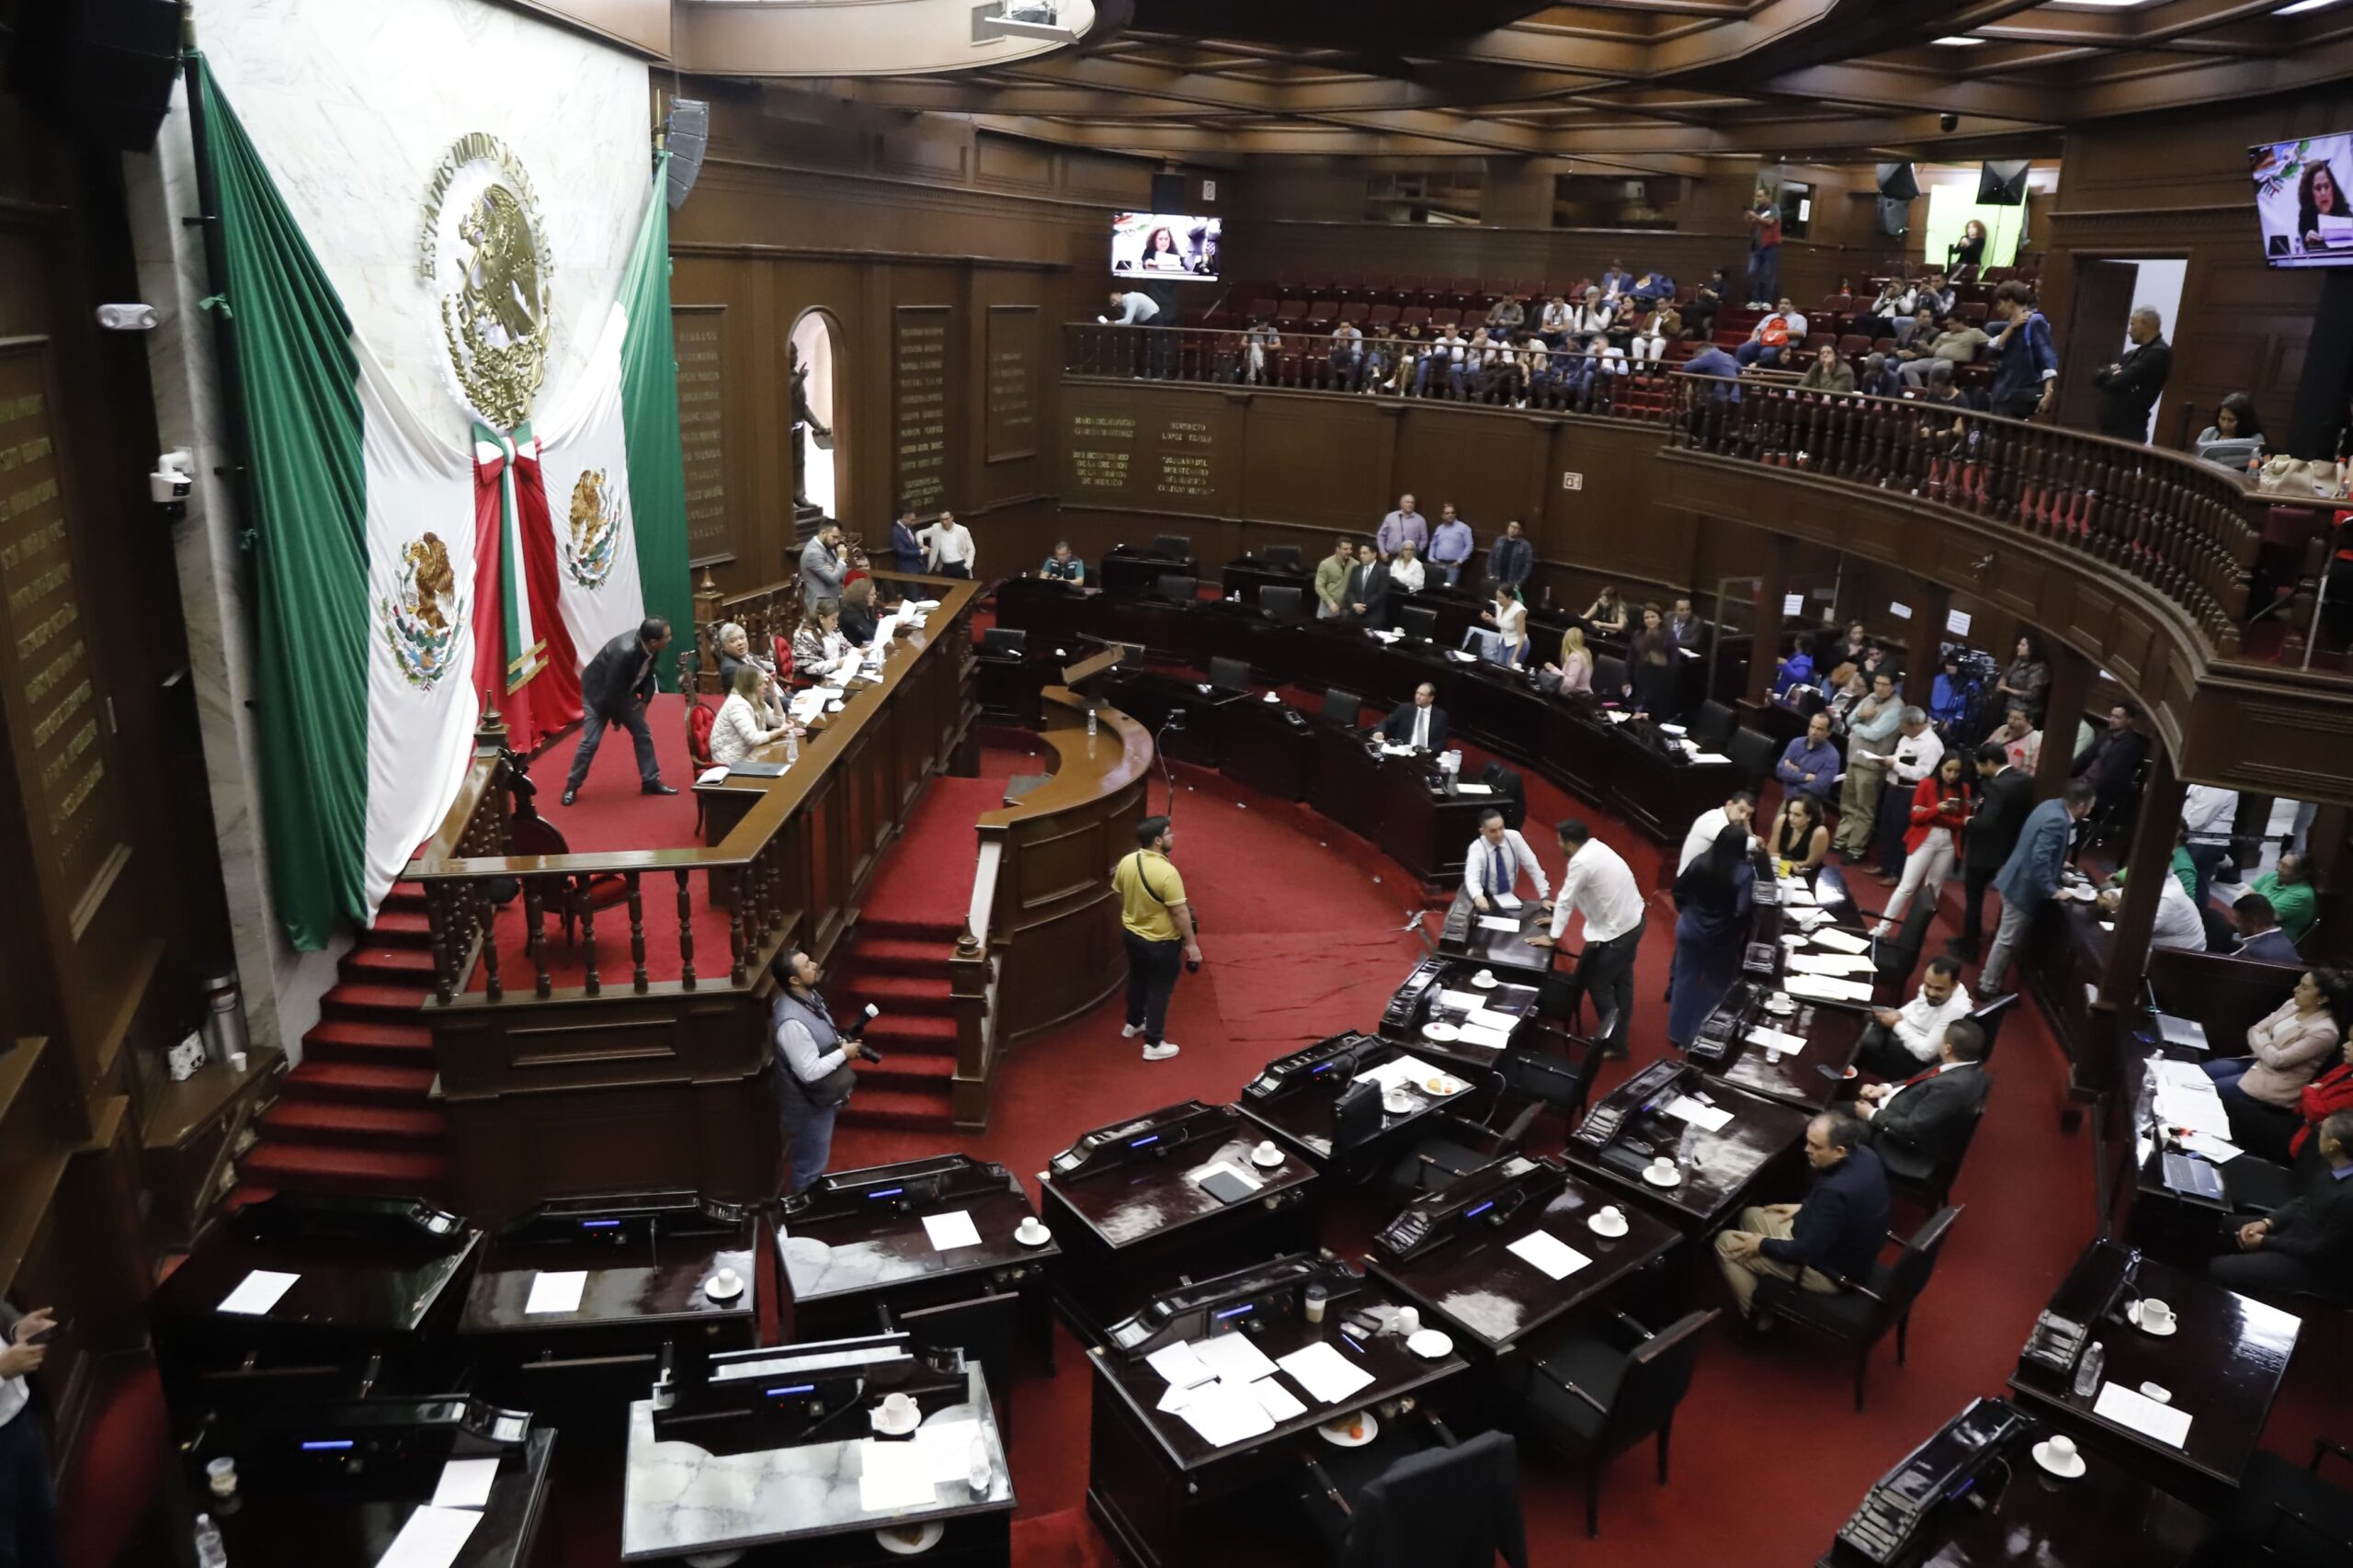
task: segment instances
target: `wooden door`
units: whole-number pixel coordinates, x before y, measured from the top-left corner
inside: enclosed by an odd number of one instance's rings
[[[2113,363],[2122,352],[2139,271],[2135,262],[2086,261],[2077,263],[2075,294],[2063,322],[2053,322],[2059,347],[2061,385],[2058,402],[2058,423],[2074,428],[2093,428],[2097,390],[2090,380],[2096,369]]]

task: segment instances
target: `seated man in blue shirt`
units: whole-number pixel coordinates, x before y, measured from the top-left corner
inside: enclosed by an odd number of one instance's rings
[[[1714,378],[1703,390],[1709,398],[1721,402],[1739,401],[1740,393],[1736,381],[1742,370],[1738,361],[1720,347],[1710,341],[1678,368],[1688,375]]]
[[[1801,635],[1797,640],[1790,656],[1782,662],[1777,673],[1772,691],[1776,698],[1783,698],[1795,687],[1812,684],[1815,679],[1816,672],[1811,638]]]
[[[1475,540],[1471,526],[1459,518],[1451,503],[1441,505],[1438,521],[1431,535],[1426,560],[1434,575],[1439,575],[1446,585],[1455,585],[1475,550]]]
[[[1836,1293],[1840,1279],[1860,1282],[1868,1278],[1884,1240],[1890,1211],[1890,1197],[1883,1165],[1868,1143],[1865,1125],[1848,1115],[1825,1111],[1808,1123],[1804,1154],[1816,1175],[1815,1186],[1803,1203],[1744,1208],[1735,1227],[1720,1233],[1715,1244],[1719,1264],[1742,1318],[1760,1329],[1768,1324],[1753,1319],[1753,1301],[1760,1277],[1771,1275],[1815,1293]]]
[[[1084,563],[1075,556],[1068,541],[1060,541],[1053,548],[1051,555],[1043,562],[1039,574],[1043,578],[1083,586],[1085,579]]]
[[[1790,742],[1775,767],[1775,775],[1787,792],[1810,794],[1826,805],[1830,801],[1841,770],[1841,755],[1830,739],[1830,716],[1825,710],[1811,715],[1805,734]]]

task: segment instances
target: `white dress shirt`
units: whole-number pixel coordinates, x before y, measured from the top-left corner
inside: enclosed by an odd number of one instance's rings
[[[1723,808],[1712,808],[1697,818],[1688,831],[1679,852],[1677,869],[1678,875],[1710,849],[1730,823]],[[1752,832],[1748,840],[1752,846],[1759,842]]]
[[[1550,932],[1556,942],[1565,934],[1572,911],[1585,917],[1586,944],[1611,941],[1639,928],[1643,923],[1645,903],[1629,866],[1616,851],[1597,839],[1589,839],[1571,856],[1563,874]]]
[[[2161,873],[2161,887],[2151,938],[2151,946],[2203,951],[2207,938],[2204,923],[2188,891],[2183,887],[2179,879],[2169,867]]]
[[[1890,1031],[1905,1051],[1924,1063],[1938,1059],[1946,1026],[1969,1015],[1974,1006],[1968,988],[1958,983],[1941,1007],[1929,1002],[1924,994],[1917,994],[1898,1011],[1898,1021]]]
[[[731,693],[717,713],[710,741],[711,756],[719,764],[731,765],[743,761],[754,748],[766,744],[772,736],[751,704],[741,693]]]
[[[2209,786],[2188,786],[2181,815],[2181,825],[2188,831],[2191,844],[2220,846],[2230,837],[2237,809],[2238,791]]]
[[[23,1412],[29,1399],[29,1392],[25,1379],[20,1376],[0,1380],[0,1426],[4,1426]]]
[[[1412,706],[1413,722],[1407,744],[1419,750],[1431,750],[1429,729],[1434,707],[1415,704]]]
[[[804,1084],[814,1085],[839,1069],[847,1058],[840,1048],[820,1052],[812,1032],[797,1018],[784,1017],[775,1030],[775,1038],[789,1069]],[[772,1014],[772,1017],[781,1017],[782,1009],[779,1006]]]
[[[1463,888],[1472,894],[1494,898],[1497,893],[1514,892],[1519,870],[1525,869],[1540,901],[1551,895],[1549,881],[1536,856],[1519,831],[1505,828],[1502,846],[1491,845],[1483,834],[1472,840],[1466,855]],[[1504,863],[1498,879],[1496,862],[1499,852]]]
[[[1389,562],[1390,574],[1393,582],[1405,590],[1418,592],[1425,586],[1426,578],[1424,563],[1417,558],[1409,561],[1402,556],[1397,556]]]
[[[1943,741],[1930,726],[1915,736],[1897,736],[1890,759],[1890,773],[1896,783],[1908,787],[1915,785],[1933,772],[1940,763],[1944,751]]]
[[[1497,631],[1506,649],[1518,650],[1524,637],[1527,610],[1525,604],[1517,600],[1507,603],[1499,603],[1494,611]]]
[[[926,544],[936,564],[942,565],[973,562],[975,555],[973,540],[968,528],[960,522],[947,525],[935,524],[919,531],[916,538]]]

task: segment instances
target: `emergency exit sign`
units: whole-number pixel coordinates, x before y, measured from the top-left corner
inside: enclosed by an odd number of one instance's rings
[[[1562,476],[1562,486],[1564,491],[1582,491],[1583,478],[1581,472],[1564,472]]]

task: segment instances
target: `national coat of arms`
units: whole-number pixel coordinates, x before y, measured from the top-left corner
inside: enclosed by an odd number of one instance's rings
[[[565,571],[576,585],[593,591],[602,587],[610,575],[616,560],[625,513],[625,500],[614,493],[603,470],[584,470],[577,478],[571,498],[568,534],[563,544]]]
[[[411,686],[427,693],[451,667],[453,653],[463,628],[463,614],[455,576],[444,541],[429,530],[403,548],[393,595],[380,601],[379,620],[397,666]]]
[[[544,228],[529,177],[508,147],[496,138],[475,131],[459,139],[438,166],[431,183],[419,239],[419,272],[436,290],[450,372],[462,399],[494,427],[512,431],[526,423],[545,374],[548,351],[551,260],[544,246]]]

